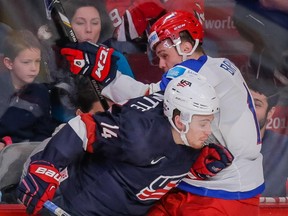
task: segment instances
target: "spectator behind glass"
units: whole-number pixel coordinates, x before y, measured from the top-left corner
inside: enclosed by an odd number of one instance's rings
[[[34,82],[35,79],[39,73],[40,68],[41,54],[41,46],[39,42],[35,36],[30,31],[26,30],[21,30],[19,31],[11,31],[3,41],[3,53],[4,57],[3,62],[8,71],[5,71],[0,74],[0,117],[4,113],[8,106],[9,106],[10,98],[15,92],[21,88],[26,84]]]
[[[109,17],[105,8],[106,8],[102,1],[88,0],[67,0],[63,5],[67,14],[68,18],[71,22],[71,25],[74,31],[79,42],[89,41],[93,43],[104,43],[108,39],[111,33],[111,22]],[[117,65],[121,72],[129,76],[134,77],[133,73],[125,57],[120,53],[120,52],[116,51],[112,54],[118,57]]]
[[[9,71],[0,74],[1,89],[0,91],[1,111],[2,115],[0,119],[0,138],[7,136],[11,137],[11,142],[34,141],[41,141],[50,136],[55,128],[56,124],[51,118],[50,113],[50,99],[48,87],[44,84],[38,84],[34,82],[40,71],[41,53],[41,46],[37,38],[28,30],[20,30],[11,32],[5,40],[4,47],[4,63]]]
[[[63,2],[63,6],[77,38],[78,42],[88,41],[95,43],[103,42],[112,35],[112,25],[109,17],[105,9],[105,6],[101,0],[68,0]],[[52,53],[49,48],[45,54],[45,60],[49,69],[49,73],[53,82],[57,83],[56,86],[58,89],[57,95],[58,93],[60,99],[53,102],[53,116],[60,122],[66,122],[75,116],[74,108],[67,105],[66,101],[69,100],[70,95],[75,94],[75,89],[76,89],[74,81],[75,79],[71,74],[65,60],[59,54],[58,46],[53,46],[54,50]],[[133,73],[125,57],[119,52],[115,51],[112,55],[116,55],[119,59],[117,62],[118,66],[124,74],[134,78]],[[49,41],[42,40],[43,44]],[[55,57],[55,59],[51,59],[51,55]],[[54,65],[56,61],[57,65]]]
[[[256,110],[256,113],[257,119],[259,123],[261,135],[261,138],[263,138],[266,132],[266,128],[267,124],[272,117],[275,111],[277,103],[279,98],[279,94],[278,89],[273,81],[268,79],[252,79],[247,81],[247,83],[253,97]]]
[[[113,27],[108,14],[106,10],[105,4],[100,0],[67,0],[63,2],[63,6],[65,10],[67,16],[71,23],[73,29],[79,42],[89,41],[95,43],[99,42],[101,43],[111,37],[113,31]]]
[[[248,86],[251,92],[255,105],[257,118],[260,126],[262,139],[262,147],[261,152],[263,155],[263,164],[265,184],[265,189],[261,196],[270,197],[287,197],[286,185],[288,174],[287,163],[288,165],[288,136],[266,128],[268,123],[271,121],[276,108],[277,103],[279,98],[279,93],[278,89],[275,85],[271,80],[255,79],[248,82]]]
[[[70,22],[77,39],[79,43],[80,42],[88,41],[94,43],[103,43],[112,36],[112,32],[113,28],[105,6],[101,0],[67,0],[63,2],[63,7]],[[125,57],[119,52],[113,53],[119,58],[118,63],[118,67],[123,68],[122,72],[132,77],[134,77],[133,73]],[[44,26],[41,28],[41,34],[38,30],[38,37],[45,38],[42,34],[51,35],[47,38],[51,40],[51,37],[56,35],[55,28]],[[53,80],[57,80],[61,74],[59,74],[55,68],[51,68],[50,72]],[[58,55],[56,61],[59,63],[57,67],[63,68],[63,61],[58,60],[62,58]],[[65,76],[69,76],[71,73],[65,73]],[[60,53],[56,49],[57,54]],[[62,45],[63,41],[59,43]],[[57,40],[61,41],[61,38]],[[48,31],[52,30],[52,32]],[[63,42],[66,43],[67,41]]]
[[[13,203],[18,203],[15,193],[15,190],[20,178],[22,172],[23,164],[25,161],[23,175],[25,175],[28,166],[30,162],[30,157],[38,152],[43,150],[48,142],[52,138],[50,137],[41,142],[36,144],[35,142],[27,142],[25,149],[22,143],[20,144],[15,144],[10,146],[1,152],[0,157],[0,183],[1,181],[0,188],[2,196],[1,202],[10,204]],[[71,102],[75,107],[75,112],[77,116],[84,113],[88,113],[95,114],[93,113],[104,111],[99,100],[92,87],[87,77],[76,77],[77,81],[77,93],[73,96],[75,96]],[[63,123],[56,128],[52,136],[53,136],[67,123]],[[15,167],[12,172],[11,167]],[[30,156],[31,150],[32,152]]]

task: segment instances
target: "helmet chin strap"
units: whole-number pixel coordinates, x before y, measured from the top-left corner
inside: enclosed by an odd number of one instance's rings
[[[186,135],[188,131],[189,127],[189,124],[187,123],[183,123],[185,124],[185,128],[184,132],[183,130],[181,131],[178,129],[170,117],[169,120],[169,121],[174,129],[180,134],[180,137],[183,142],[185,145],[190,147],[190,146],[187,139]]]
[[[196,38],[195,43],[192,50],[188,53],[184,53],[182,52],[180,47],[180,43],[176,44],[176,49],[178,53],[178,54],[182,56],[182,62],[187,60],[187,56],[188,56],[192,55],[195,51],[199,44],[199,39],[197,39]]]
[[[190,147],[190,143],[189,145],[186,135],[189,129],[189,124],[187,122],[182,124],[186,125],[185,126],[185,130],[180,131],[180,135],[181,139],[184,143],[185,145]]]
[[[180,134],[181,139],[184,143],[185,145],[191,147],[190,144],[189,144],[186,136],[187,132],[181,131]]]

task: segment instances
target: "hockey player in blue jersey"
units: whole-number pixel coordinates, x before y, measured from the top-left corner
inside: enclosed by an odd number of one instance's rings
[[[195,214],[199,211],[207,210],[209,215],[216,215],[224,211],[229,215],[258,215],[259,196],[264,189],[264,184],[261,149],[261,138],[252,97],[239,69],[230,61],[225,58],[213,58],[206,55],[202,47],[203,37],[203,27],[193,14],[183,11],[174,11],[166,14],[153,24],[148,38],[151,50],[155,52],[159,59],[159,67],[165,71],[162,80],[154,84],[144,84],[124,75],[119,70],[102,91],[102,94],[116,102],[122,103],[129,99],[152,93],[164,89],[171,80],[192,70],[206,77],[208,82],[214,87],[219,98],[221,114],[218,119],[219,127],[212,129],[214,138],[229,149],[235,157],[232,165],[216,176],[206,181],[189,177],[184,178],[177,187],[183,191],[170,196],[164,201],[173,200],[173,196],[184,199],[174,199],[175,203],[168,203],[164,208],[172,211],[166,214],[177,215],[186,214],[189,209]],[[74,60],[80,58],[64,50],[63,54],[67,54],[67,58],[73,67],[85,68],[88,64],[75,64]],[[92,59],[93,52],[84,46],[74,47],[74,53],[82,51]],[[99,73],[92,74],[95,80],[100,80]]]
[[[61,195],[54,200],[58,205],[73,215],[93,216],[98,215],[108,216],[133,215],[145,215],[150,207],[168,191],[177,185],[178,181],[185,176],[190,169],[198,178],[205,179],[214,175],[231,164],[233,157],[225,148],[217,144],[202,145],[211,133],[211,126],[215,113],[218,114],[218,99],[215,94],[215,90],[199,75],[195,74],[185,77],[181,77],[170,82],[165,92],[163,106],[163,91],[131,100],[123,106],[113,105],[111,111],[100,113],[94,115],[84,114],[74,118],[50,140],[45,149],[32,157],[27,175],[21,180],[18,189],[18,196],[22,203],[27,206],[27,212],[35,214],[42,208],[44,201],[52,199],[58,186]],[[93,71],[95,67],[91,67],[88,71]],[[103,81],[110,79],[108,75]]]

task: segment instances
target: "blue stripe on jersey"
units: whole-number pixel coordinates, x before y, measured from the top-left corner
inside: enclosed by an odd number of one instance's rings
[[[255,123],[255,125],[257,133],[257,144],[262,144],[261,134],[260,133],[260,129],[256,114],[255,108],[253,104],[253,100],[251,95],[248,89],[248,88],[244,82],[243,84],[247,92],[248,97],[247,98],[247,103],[251,112],[252,112],[254,121]]]
[[[165,90],[167,86],[171,79],[179,76],[186,72],[186,68],[187,68],[196,72],[197,74],[207,60],[208,58],[205,54],[198,59],[199,60],[190,59],[175,65],[175,66],[163,74],[160,84],[160,88],[163,92]]]
[[[265,187],[265,185],[264,183],[258,187],[250,191],[242,192],[239,191],[233,192],[221,190],[215,190],[202,187],[197,187],[189,184],[185,182],[181,181],[177,187],[182,190],[185,191],[195,194],[203,196],[218,198],[229,200],[237,200],[251,198],[260,194],[264,191]]]
[[[206,62],[208,58],[206,55],[202,55],[204,56],[201,56],[198,60],[190,59],[181,63],[180,62],[181,66],[184,66],[196,72],[200,72],[199,71]]]

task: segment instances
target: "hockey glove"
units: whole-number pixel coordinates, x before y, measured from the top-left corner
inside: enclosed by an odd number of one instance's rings
[[[223,146],[219,144],[210,143],[209,145],[205,145],[202,149],[200,154],[192,166],[190,170],[190,172],[189,177],[193,179],[204,180],[215,175],[222,170],[227,167],[230,166],[234,158],[233,156],[228,149]]]
[[[19,199],[27,208],[26,210],[28,214],[32,214],[34,215],[38,213],[42,209],[44,202],[53,198],[57,188],[58,188],[61,177],[59,172],[51,163],[44,161],[35,161],[30,164],[27,174],[21,181],[18,186],[17,191],[17,196]]]
[[[103,45],[99,45],[88,42],[84,42],[80,43],[73,43],[66,45],[66,47],[61,49],[61,55],[65,56],[68,61],[70,65],[70,71],[74,74],[79,74],[87,76],[90,76],[101,84],[105,87],[107,85],[115,78],[117,70],[117,63],[118,57],[112,55],[114,50]]]

